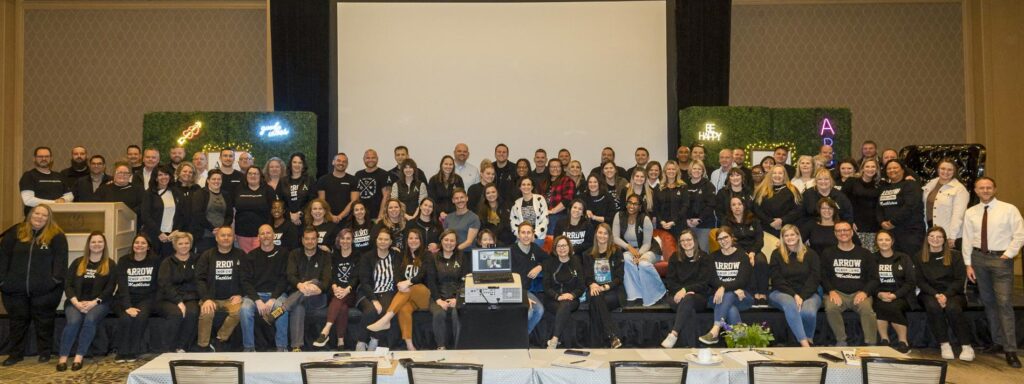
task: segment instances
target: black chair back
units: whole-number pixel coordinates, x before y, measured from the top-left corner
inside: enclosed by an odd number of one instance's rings
[[[974,181],[985,174],[986,156],[986,148],[980,144],[944,144],[942,145],[918,145],[906,146],[900,150],[899,158],[903,160],[907,167],[915,171],[924,180],[919,180],[922,186],[932,179],[938,176],[937,171],[939,161],[945,158],[951,159],[957,166],[958,170],[955,176],[967,189],[971,196],[971,204],[976,203],[977,199],[973,191]]]
[[[478,364],[444,363],[420,362],[411,362],[406,364],[409,384],[482,384],[482,374],[483,366]]]
[[[862,357],[862,376],[864,384],[875,383],[926,384],[945,384],[947,369],[947,362],[942,360],[914,359],[879,357]]]
[[[169,363],[173,384],[244,384],[244,363],[239,361],[197,360],[172,360]]]
[[[752,361],[748,363],[748,379],[749,384],[824,384],[826,379],[827,371],[827,363],[820,361]]]
[[[612,384],[685,384],[688,371],[688,364],[684,362],[670,361],[610,361],[611,381]]]
[[[300,364],[303,384],[377,384],[377,375],[376,371],[377,365],[377,361],[353,361],[349,362],[309,362]]]

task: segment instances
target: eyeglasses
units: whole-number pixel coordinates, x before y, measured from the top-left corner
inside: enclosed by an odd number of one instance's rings
[[[570,245],[562,243],[557,245],[556,248],[569,248],[570,246]]]

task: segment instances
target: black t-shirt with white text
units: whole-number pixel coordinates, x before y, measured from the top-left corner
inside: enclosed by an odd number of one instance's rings
[[[375,218],[379,212],[383,195],[383,189],[391,186],[392,182],[392,174],[380,168],[378,168],[371,172],[364,170],[359,171],[354,175],[357,182],[357,188],[360,194],[360,200],[366,205],[368,215]]]
[[[351,201],[351,192],[356,190],[356,179],[352,175],[346,174],[339,178],[330,173],[319,178],[314,188],[316,192],[323,191],[325,194],[325,199],[331,207],[331,212],[334,216],[340,214]]]
[[[70,186],[66,183],[64,178],[57,172],[43,173],[34,168],[23,174],[19,182],[19,187],[20,191],[33,191],[36,197],[41,199],[54,200],[63,197],[64,194],[71,192]],[[30,208],[26,206],[25,213],[27,214]]]

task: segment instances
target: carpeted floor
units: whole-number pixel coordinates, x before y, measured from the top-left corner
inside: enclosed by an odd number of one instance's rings
[[[5,384],[9,383],[68,384],[116,384],[125,383],[129,372],[146,362],[141,360],[134,363],[121,364],[113,362],[113,356],[87,360],[83,369],[77,372],[56,372],[54,367],[56,363],[55,358],[51,363],[43,364],[37,363],[34,356],[12,367],[0,368],[0,383]],[[982,383],[987,384],[1020,383],[1024,374],[1024,370],[1008,368],[1001,355],[979,355],[978,359],[970,363],[955,361],[950,362],[946,383],[955,384]],[[938,350],[913,351],[909,357],[919,358],[940,359]]]

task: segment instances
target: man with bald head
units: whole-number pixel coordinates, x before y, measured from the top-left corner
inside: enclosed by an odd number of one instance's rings
[[[390,187],[393,182],[391,173],[378,167],[378,154],[374,149],[369,149],[364,152],[363,160],[365,168],[355,174],[360,201],[364,203],[366,207],[368,218],[378,218],[384,206],[383,200],[390,196]]]
[[[467,144],[460,143],[455,146],[453,155],[455,162],[455,173],[461,176],[463,182],[466,187],[479,183],[479,171],[477,167],[467,162],[469,155],[469,149]]]
[[[728,179],[728,173],[733,166],[733,149],[725,148],[719,151],[719,161],[720,167],[714,170],[710,176],[710,180],[714,186],[716,192],[721,189],[725,185],[727,185]]]

